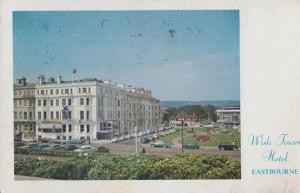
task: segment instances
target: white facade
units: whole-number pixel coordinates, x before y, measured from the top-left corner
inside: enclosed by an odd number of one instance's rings
[[[45,138],[50,139],[66,140],[75,139],[84,139],[90,141],[98,139],[110,139],[113,137],[119,137],[123,135],[133,134],[134,128],[137,127],[141,130],[145,128],[158,128],[161,119],[160,108],[160,104],[159,100],[155,99],[151,96],[151,92],[143,93],[137,88],[138,92],[131,92],[123,85],[112,84],[110,81],[103,81],[95,79],[86,79],[78,81],[63,81],[59,76],[56,81],[51,77],[47,83],[43,76],[39,76],[35,89],[35,94],[36,106],[35,110],[36,120],[36,136],[38,140]],[[139,109],[132,109],[136,105]],[[132,116],[136,113],[136,116]]]
[[[217,121],[218,125],[222,128],[235,128],[239,129],[240,127],[240,106],[228,106],[226,107],[221,108],[223,109],[219,109],[215,112],[217,112]]]
[[[97,91],[97,81],[86,81],[80,82],[49,82],[36,85],[35,95],[36,97],[36,108],[35,110],[37,126],[36,133],[38,139],[44,138],[57,139],[62,139],[67,140],[77,138],[83,138],[89,140],[94,138],[99,121],[97,118],[97,99],[96,95]]]

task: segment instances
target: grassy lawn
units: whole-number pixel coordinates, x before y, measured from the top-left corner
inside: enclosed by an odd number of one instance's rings
[[[192,133],[191,127],[186,129],[184,129],[184,143],[196,143],[200,145],[201,146],[211,146],[215,147],[219,145],[221,143],[231,143],[234,141],[236,145],[240,147],[240,133],[234,129],[229,129],[225,130],[227,131],[226,133],[222,132],[223,130],[218,128],[214,128],[209,136],[209,140],[205,141],[197,141],[197,139],[192,135],[208,135],[205,128],[194,128]],[[178,131],[174,133],[163,137],[161,139],[171,144],[173,144],[173,140],[181,137],[181,131]]]

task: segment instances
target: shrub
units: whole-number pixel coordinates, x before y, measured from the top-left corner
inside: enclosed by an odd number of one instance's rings
[[[140,156],[126,155],[124,156],[108,154],[95,154],[82,159],[78,158],[74,158],[66,162],[45,160],[29,159],[17,160],[15,163],[15,174],[19,175],[34,176],[46,178],[61,179],[84,180],[121,180],[130,179],[134,180],[155,179],[240,179],[241,175],[240,162],[224,156],[218,155],[188,154],[179,154],[169,158],[157,156]]]

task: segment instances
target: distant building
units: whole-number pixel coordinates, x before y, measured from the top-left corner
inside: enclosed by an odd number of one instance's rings
[[[182,126],[182,121],[184,121],[184,126],[189,127],[200,127],[200,122],[199,122],[200,120],[198,116],[197,117],[195,113],[194,113],[191,115],[186,114],[178,115],[174,118],[176,119],[170,121],[170,125],[173,127],[177,128]]]
[[[199,119],[194,112],[192,115],[185,114],[183,115],[177,115],[175,118],[176,121],[183,121],[181,120],[188,122],[198,122],[199,120]]]
[[[31,140],[35,138],[35,130],[36,126],[35,117],[35,86],[34,84],[30,84],[26,82],[26,78],[22,77],[23,78],[17,79],[16,84],[14,84],[14,132],[15,136],[20,136],[19,139],[22,140]]]
[[[226,106],[221,109],[216,110],[217,114],[217,124],[222,128],[234,128],[239,129],[240,127],[240,106],[238,105],[236,106]]]

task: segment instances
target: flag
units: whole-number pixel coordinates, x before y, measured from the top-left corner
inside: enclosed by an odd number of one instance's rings
[[[63,117],[64,119],[68,119],[69,117],[69,111],[68,106],[64,106],[63,109]]]

